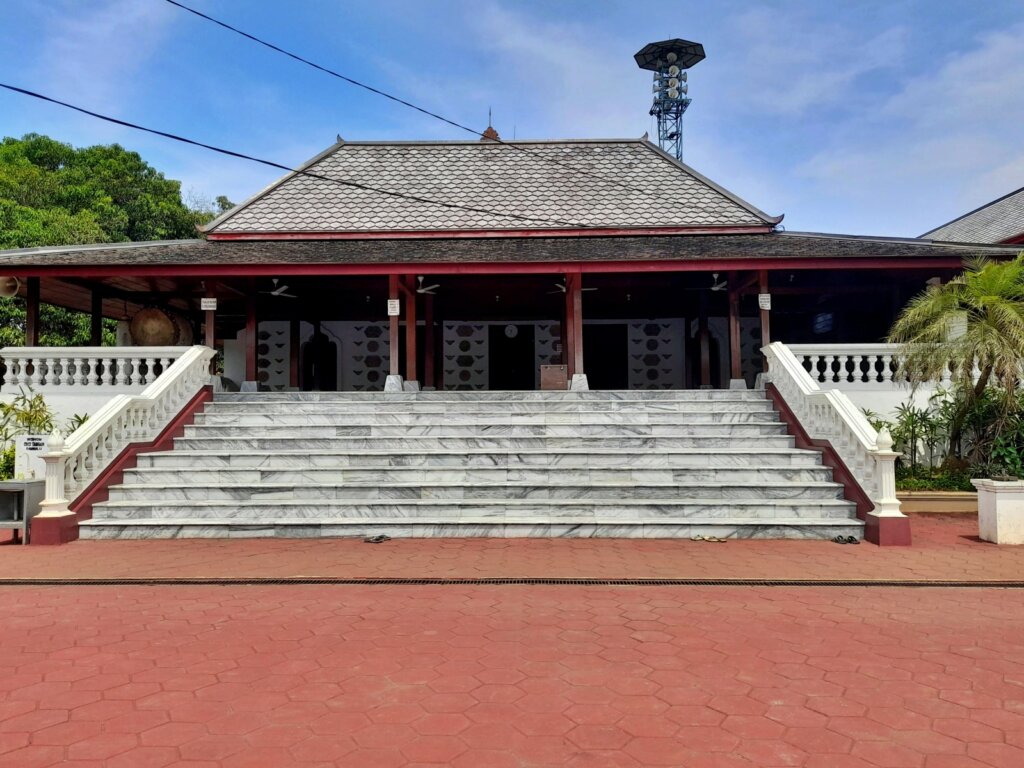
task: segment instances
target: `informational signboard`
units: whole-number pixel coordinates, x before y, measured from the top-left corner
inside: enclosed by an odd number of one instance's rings
[[[15,438],[15,470],[14,479],[42,479],[45,475],[45,464],[40,455],[46,452],[48,436],[42,435],[22,435]]]
[[[394,316],[400,316],[400,299],[389,299],[387,303],[387,313],[389,317]]]
[[[217,298],[203,297],[205,298],[201,298],[201,310],[206,311],[212,311],[217,309]]]
[[[771,295],[766,293],[758,294],[758,303],[759,309],[764,310],[771,310]]]

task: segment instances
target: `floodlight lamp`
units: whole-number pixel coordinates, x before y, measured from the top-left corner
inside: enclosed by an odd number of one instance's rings
[[[675,89],[670,88],[667,92],[668,99],[675,99],[679,97],[679,92]]]
[[[672,77],[676,77],[680,74],[680,70],[678,66],[673,65],[668,68],[668,74]]]
[[[676,88],[679,84],[679,80],[673,77],[673,78],[668,79],[667,83],[669,88]]]
[[[667,60],[669,64],[673,64],[677,59],[677,54],[673,52],[669,52],[666,56],[666,60]]]

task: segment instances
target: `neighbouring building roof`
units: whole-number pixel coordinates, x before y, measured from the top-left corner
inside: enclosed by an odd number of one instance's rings
[[[758,234],[650,236],[389,239],[262,241],[218,241],[192,240],[36,248],[0,251],[0,269],[20,270],[38,267],[60,272],[62,268],[108,268],[129,273],[132,266],[179,266],[185,276],[191,267],[270,265],[365,264],[439,264],[615,262],[690,261],[703,261],[712,269],[715,261],[742,259],[762,263],[769,269],[772,261],[823,259],[885,259],[889,260],[964,259],[977,256],[1011,257],[1018,249],[1013,246],[952,244],[916,239],[881,238],[813,233],[773,232]]]
[[[1000,243],[1024,240],[1024,187],[1021,188],[926,233],[922,237],[941,241],[983,243]]]
[[[255,233],[287,233],[313,235],[321,233],[527,230],[603,228],[744,228],[774,226],[783,218],[770,216],[682,164],[645,139],[603,140],[424,142],[340,142],[238,206],[202,228],[213,237]],[[344,181],[361,186],[348,186],[315,176]]]

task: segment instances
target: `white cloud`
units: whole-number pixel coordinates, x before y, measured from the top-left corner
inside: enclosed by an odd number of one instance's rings
[[[133,77],[165,39],[174,20],[175,9],[165,3],[134,0],[104,0],[90,3],[68,2],[46,9],[46,27],[48,32],[43,42],[37,66],[41,80],[50,92],[76,97],[77,102],[108,110],[121,105],[145,86]]]
[[[1020,144],[1024,131],[1024,47],[1018,43],[1024,36],[1024,23],[981,37],[967,53],[952,54],[934,70],[906,81],[873,115],[869,114],[842,133],[843,142],[824,147],[800,167],[799,173],[841,200],[859,206],[863,215],[876,215],[879,221],[892,225],[894,212],[903,212],[902,234],[917,234],[1024,185],[1024,150]]]
[[[902,27],[894,27],[867,36],[862,30],[838,23],[820,23],[780,9],[759,8],[739,15],[731,25],[728,51],[718,79],[731,94],[727,100],[733,107],[796,118],[813,108],[836,105],[849,98],[856,81],[867,74],[897,67],[904,56],[906,32]]]

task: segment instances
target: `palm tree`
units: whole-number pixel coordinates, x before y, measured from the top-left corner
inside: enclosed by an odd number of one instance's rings
[[[911,300],[898,317],[889,334],[889,341],[903,345],[898,354],[903,372],[912,386],[940,380],[949,366],[958,403],[950,426],[950,455],[960,457],[964,420],[990,383],[998,386],[1005,414],[1017,408],[1016,392],[1024,362],[1024,256],[1023,252],[1011,261],[996,262],[981,258],[969,261],[964,272],[943,285],[933,285]]]

